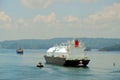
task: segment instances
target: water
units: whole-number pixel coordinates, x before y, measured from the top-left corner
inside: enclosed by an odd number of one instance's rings
[[[67,67],[57,66],[49,65],[45,64],[45,59],[44,61],[43,55],[45,54],[45,50],[24,50],[24,54],[22,55],[16,54],[16,52],[15,50],[1,49],[0,52],[0,80],[120,80],[120,52],[101,52],[95,51],[87,52],[91,60],[88,66],[88,68],[77,68]],[[36,66],[40,60],[43,64],[44,66],[45,67],[41,68],[36,67]]]

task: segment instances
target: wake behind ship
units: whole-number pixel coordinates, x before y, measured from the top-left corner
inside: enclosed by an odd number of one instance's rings
[[[60,65],[60,66],[75,67],[86,67],[88,64],[90,60],[87,56],[84,51],[85,48],[83,43],[81,43],[77,40],[73,40],[66,43],[63,43],[59,45],[54,46],[48,49],[47,52],[47,53],[44,57],[46,61],[47,64]]]

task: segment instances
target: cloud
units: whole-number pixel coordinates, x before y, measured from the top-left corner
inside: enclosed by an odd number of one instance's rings
[[[112,22],[112,23],[116,21],[120,21],[120,9],[119,11],[120,7],[120,3],[114,3],[113,5],[104,9],[104,10],[97,13],[89,16],[86,20],[86,22],[94,24],[96,24],[101,23],[99,24],[103,23],[101,24],[106,23],[107,23],[107,24]]]
[[[1,24],[3,22],[10,22],[11,20],[11,18],[3,12],[0,12],[0,20]]]
[[[80,0],[83,2],[94,2],[99,1],[101,0]]]
[[[120,33],[119,29],[120,31],[120,25],[119,27],[120,23],[120,9],[119,11],[120,7],[120,3],[114,3],[114,4],[108,7],[107,7],[100,11],[95,14],[90,15],[86,18],[82,20],[82,26],[84,26],[84,30],[83,28],[84,32],[86,32],[88,36],[89,35],[96,37],[115,37],[113,38],[118,37],[120,37],[119,35]]]
[[[34,16],[36,17],[32,20],[36,23],[42,23],[47,24],[51,24],[56,22],[56,16],[54,12],[52,12],[52,13],[46,16],[42,15],[40,15]]]
[[[13,22],[12,23],[10,17],[3,12],[0,12],[0,21],[5,22],[3,26],[5,30],[6,29],[10,29],[9,31],[13,32],[13,34],[15,33],[19,35],[22,34],[21,36],[22,38],[24,34],[25,35],[27,36],[23,38],[30,38],[31,38],[32,35],[32,38],[39,38],[37,37],[43,38],[60,37],[120,37],[119,35],[120,31],[119,32],[120,28],[119,26],[120,24],[120,3],[114,3],[114,4],[108,7],[107,7],[100,11],[85,18],[79,18],[78,16],[70,15],[65,16],[61,17],[54,12],[52,12],[47,15],[43,15],[39,14],[34,16],[35,17],[29,18],[22,18],[18,19]],[[10,24],[6,24],[9,22],[11,22]],[[49,32],[49,36],[48,34]]]
[[[114,3],[113,5],[108,7],[103,10],[98,12],[95,14],[89,15],[87,18],[81,19],[75,16],[70,16],[72,15],[65,16],[61,18],[57,18],[59,17],[53,12],[49,13],[51,14],[45,15],[40,15],[42,14],[37,15],[34,17],[30,19],[26,19],[22,18],[15,21],[18,21],[13,23],[15,23],[19,26],[20,25],[25,27],[26,26],[36,25],[37,26],[41,24],[43,25],[56,26],[71,26],[69,25],[75,26],[73,25],[80,27],[80,25],[86,27],[87,29],[88,25],[90,28],[91,26],[94,27],[98,26],[98,27],[102,26],[100,27],[104,26],[103,27],[107,26],[116,25],[120,23],[120,3]],[[10,17],[3,12],[0,12],[0,21],[9,22],[11,21]]]
[[[68,17],[64,17],[64,20],[67,22],[78,22],[79,20],[79,18],[72,16],[66,16]]]
[[[78,1],[86,3],[95,2],[100,1],[102,0],[57,0],[57,1],[69,3],[67,2],[73,2]],[[54,1],[56,0],[52,0]]]
[[[21,0],[22,4],[27,7],[33,9],[39,9],[46,8],[51,4],[51,0]]]
[[[20,19],[16,20],[16,24],[15,24],[17,28],[21,28],[18,26],[20,26],[25,28],[29,26],[30,27],[29,23],[30,24],[33,22],[28,20],[27,20],[23,18],[18,18]]]
[[[4,13],[6,12],[1,11],[0,14],[0,26],[1,24],[0,28],[3,29],[7,30],[10,29],[11,23],[10,25],[11,21],[11,18],[6,14]]]
[[[21,3],[25,6],[32,9],[42,9],[47,8],[54,2],[63,2],[61,3],[65,2],[63,3],[75,2],[76,0],[21,0]],[[82,2],[87,3],[99,1],[101,0],[78,0],[78,1]]]

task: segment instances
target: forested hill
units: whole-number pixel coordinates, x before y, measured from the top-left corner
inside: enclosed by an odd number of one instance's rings
[[[46,49],[56,44],[60,44],[59,43],[68,41],[74,39],[72,38],[54,38],[52,39],[29,39],[19,40],[15,40],[1,41],[0,44],[0,48],[11,49],[15,49],[19,47],[21,47],[25,49]],[[83,42],[87,48],[96,49],[100,49],[106,47],[104,48],[113,46],[118,45],[116,46],[120,45],[120,39],[116,39],[104,38],[77,38],[78,40]]]

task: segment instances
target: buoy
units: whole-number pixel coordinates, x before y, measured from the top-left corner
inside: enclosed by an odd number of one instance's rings
[[[37,67],[41,68],[44,67],[41,63],[40,61],[37,65]]]

